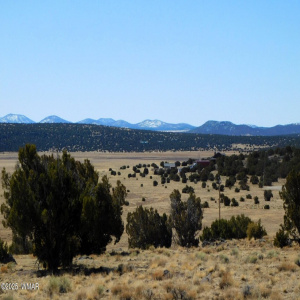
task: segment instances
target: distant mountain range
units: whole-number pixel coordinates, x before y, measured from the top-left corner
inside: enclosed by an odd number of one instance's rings
[[[216,121],[208,121],[201,126],[193,129],[189,133],[212,134],[216,134],[238,136],[268,136],[283,135],[296,134],[300,134],[300,124],[277,125],[273,127],[258,127],[254,125],[237,125],[231,122],[225,121],[220,122]]]
[[[174,124],[163,122],[159,120],[145,120],[142,122],[136,124],[132,124],[123,120],[116,120],[109,118],[101,118],[97,120],[91,119],[89,118],[75,123],[82,124],[88,124],[109,126],[134,129],[154,130],[152,131],[186,132],[191,130],[195,128],[195,126],[183,123],[178,124]],[[13,114],[9,114],[4,117],[0,119],[0,123],[23,123],[27,124],[31,123],[35,123],[35,122],[23,115]],[[73,123],[63,119],[57,116],[53,115],[45,118],[37,123]]]
[[[75,123],[82,124],[86,124],[110,126],[124,128],[150,130],[155,131],[178,132],[184,132],[204,134],[215,134],[237,136],[272,136],[279,135],[300,134],[300,125],[299,123],[283,125],[277,125],[273,127],[259,127],[255,125],[245,125],[247,124],[237,125],[228,121],[208,121],[201,126],[197,127],[184,123],[173,124],[164,122],[159,120],[145,120],[139,123],[133,124],[123,120],[116,120],[109,118],[101,118],[97,120],[88,118]],[[9,114],[4,117],[0,118],[0,123],[23,123],[27,124],[35,122],[23,115],[13,114]],[[73,123],[53,115],[45,118],[38,123]]]

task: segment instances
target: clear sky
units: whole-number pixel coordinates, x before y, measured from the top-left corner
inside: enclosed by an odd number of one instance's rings
[[[239,1],[185,1],[167,0],[136,1],[132,0],[66,1],[31,1],[0,1],[0,117],[10,113],[24,114],[35,121],[54,114],[73,122],[88,118],[108,118],[121,119],[134,123],[149,119],[159,119],[166,122],[176,123],[183,122],[199,126],[208,120],[231,121],[237,124],[252,124],[263,126],[300,122],[300,1]]]

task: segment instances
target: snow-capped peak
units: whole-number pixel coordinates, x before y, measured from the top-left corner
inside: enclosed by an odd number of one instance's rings
[[[59,117],[54,115],[50,115],[52,116],[49,116],[40,121],[40,123],[72,123]]]
[[[35,123],[34,121],[30,119],[23,115],[17,114],[9,114],[1,118],[0,119],[0,123],[31,123]]]
[[[165,123],[159,120],[152,120],[146,119],[148,120],[144,120],[144,121],[137,124],[138,125],[141,127],[154,128],[159,127],[165,124]]]

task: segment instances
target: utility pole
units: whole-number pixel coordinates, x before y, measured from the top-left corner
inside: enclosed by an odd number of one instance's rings
[[[220,192],[221,180],[221,176],[219,179],[219,202],[218,200],[219,204],[219,223],[221,218],[221,213],[220,198]]]

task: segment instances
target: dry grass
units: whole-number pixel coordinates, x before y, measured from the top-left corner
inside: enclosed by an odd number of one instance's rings
[[[260,241],[251,240],[231,241],[219,246],[211,246],[186,249],[173,245],[171,249],[160,248],[143,251],[129,250],[125,232],[119,243],[109,245],[106,253],[100,256],[92,255],[90,260],[73,259],[77,265],[95,270],[105,267],[113,270],[108,274],[96,272],[86,276],[83,272],[74,274],[70,271],[58,277],[43,276],[38,278],[36,258],[30,255],[16,255],[17,266],[0,265],[0,282],[18,282],[20,288],[16,291],[3,291],[0,298],[15,299],[100,299],[299,299],[300,289],[300,267],[294,262],[299,262],[299,247],[279,249],[273,247],[272,240],[283,219],[282,202],[277,191],[273,191],[274,197],[269,203],[272,208],[268,211],[264,210],[263,190],[250,184],[250,191],[234,192],[234,188],[224,190],[228,197],[238,199],[243,196],[245,200],[239,207],[222,207],[221,215],[226,218],[243,213],[255,221],[261,220],[268,233],[268,237]],[[190,157],[198,159],[212,154],[210,153],[190,152],[170,153],[136,153],[130,154],[98,153],[74,153],[75,158],[82,160],[89,158],[101,176],[108,174],[113,187],[119,179],[129,191],[128,196],[129,206],[124,207],[123,221],[126,221],[127,212],[134,210],[137,205],[152,206],[162,213],[170,213],[169,195],[175,188],[181,190],[186,184],[179,182],[172,182],[163,186],[153,187],[152,180],[160,178],[153,175],[150,167],[150,174],[145,177],[128,178],[128,173],[133,173],[132,167],[139,163],[150,164],[154,162],[159,165],[161,161],[173,162],[186,160]],[[218,217],[218,203],[209,199],[213,198],[218,199],[218,192],[210,188],[202,188],[201,184],[187,183],[194,187],[196,195],[211,206],[204,211],[203,225],[207,226]],[[13,171],[17,158],[15,153],[0,154],[0,169],[5,166],[9,173]],[[11,231],[0,226],[0,237],[9,244],[11,240]],[[39,283],[39,290],[21,290],[20,285],[25,282]],[[248,193],[259,197],[260,205],[254,205],[253,199],[246,199]],[[110,176],[108,168],[121,172],[121,176]],[[119,170],[122,165],[131,166],[125,170]],[[129,255],[120,255],[125,250]],[[285,182],[280,180],[278,186]],[[188,195],[182,195],[184,200]],[[141,201],[144,196],[147,201]],[[115,255],[109,255],[112,250]],[[4,202],[2,196],[0,202]]]
[[[284,262],[278,266],[278,270],[281,272],[283,271],[290,272],[294,272],[296,271],[298,267],[293,263],[285,262]]]
[[[4,292],[1,297],[13,295],[14,299],[134,299],[297,299],[300,291],[300,268],[295,263],[295,258],[299,252],[299,247],[295,246],[285,249],[274,249],[271,238],[267,237],[263,250],[265,254],[274,253],[270,255],[265,255],[263,259],[257,259],[256,263],[245,263],[248,257],[260,257],[261,242],[257,241],[251,243],[245,240],[237,241],[227,241],[223,250],[217,251],[216,246],[209,246],[202,248],[183,249],[179,247],[168,249],[160,249],[140,251],[133,256],[115,255],[125,250],[121,248],[112,255],[93,256],[92,262],[83,261],[82,265],[97,270],[101,267],[111,268],[112,272],[108,274],[99,272],[92,273],[88,277],[83,273],[75,274],[68,272],[58,277],[48,276],[39,277],[34,266],[35,258],[24,255],[15,255],[17,265],[13,268],[7,268],[7,273],[1,273],[1,281],[18,282],[20,287],[22,282],[39,282],[39,290],[24,291],[20,289],[9,294],[9,290]],[[238,255],[234,254],[238,248]],[[276,259],[272,256],[276,252]],[[170,256],[165,255],[170,252]],[[77,257],[74,261],[78,261]]]
[[[219,284],[220,289],[223,289],[233,286],[234,282],[231,274],[229,270],[228,270],[224,272],[220,272],[222,273],[221,278],[221,280]]]

